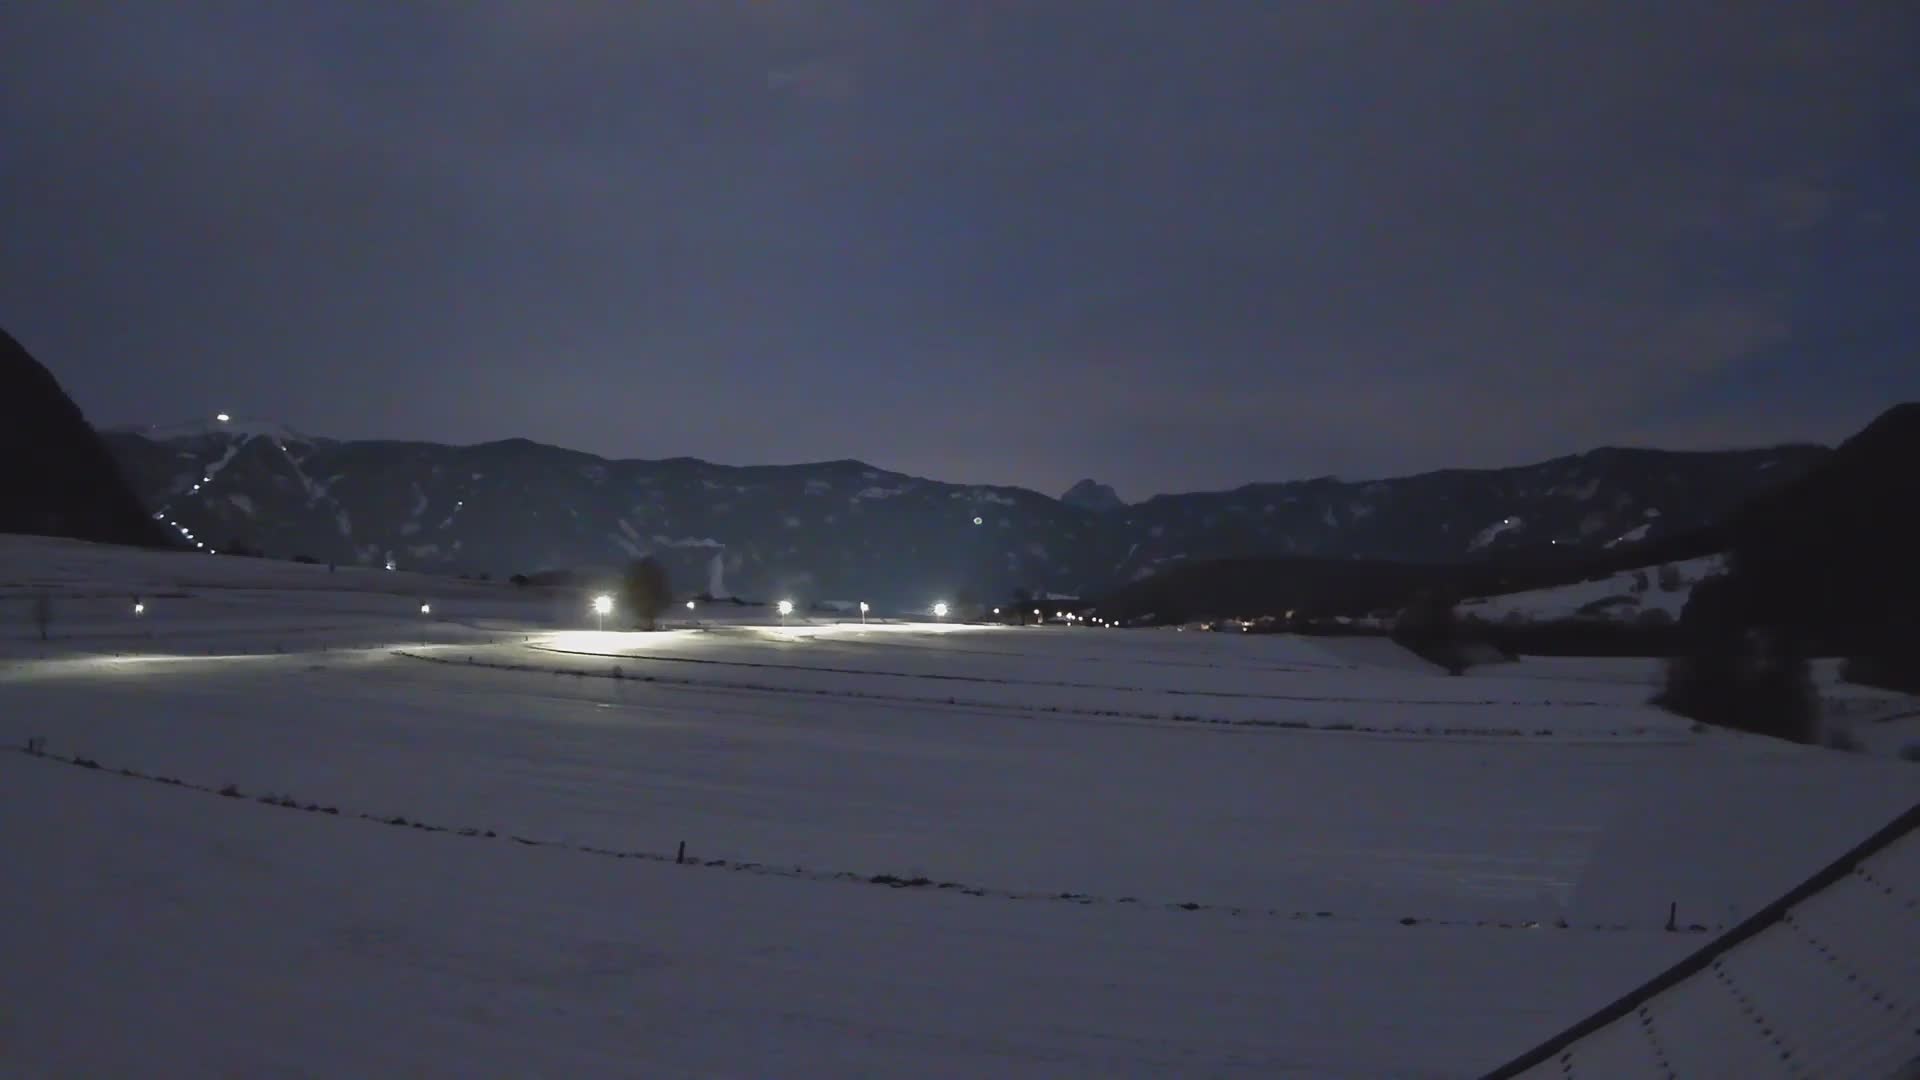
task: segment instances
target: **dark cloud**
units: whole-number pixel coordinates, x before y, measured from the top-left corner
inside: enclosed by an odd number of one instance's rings
[[[1910,130],[1920,115],[1913,12],[1904,4],[1447,4],[813,2],[521,4],[26,6],[0,26],[0,314],[103,422],[167,420],[224,406],[328,433],[474,440],[518,434],[630,457],[688,454],[739,462],[854,456],[933,475],[1054,487],[1092,473],[1131,493],[1335,472],[1353,475],[1520,460],[1620,440],[1695,445],[1844,435],[1892,397],[1920,395],[1904,281],[1919,267]]]

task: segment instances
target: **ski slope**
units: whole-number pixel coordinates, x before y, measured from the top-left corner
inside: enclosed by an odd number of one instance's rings
[[[1649,567],[1567,585],[1465,600],[1458,607],[1460,614],[1493,622],[1513,620],[1546,621],[1579,617],[1596,605],[1600,608],[1587,616],[1628,623],[1654,611],[1677,621],[1695,584],[1722,571],[1725,557],[1715,555],[1667,564],[1677,576],[1677,589],[1663,590],[1657,581],[1661,567]]]
[[[1629,990],[1762,906],[1920,796],[1920,770],[1906,763],[1699,732],[1645,706],[1646,666],[1535,660],[1454,679],[1363,650],[1281,636],[718,619],[697,611],[652,634],[594,630],[579,596],[415,576],[0,538],[0,747],[44,740],[44,756],[0,751],[0,837],[11,869],[0,899],[0,1073],[250,1075],[1058,1075],[1467,1076],[1495,1066]],[[55,604],[49,641],[23,615],[41,593]]]

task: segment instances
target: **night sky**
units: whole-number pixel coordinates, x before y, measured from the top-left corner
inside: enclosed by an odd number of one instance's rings
[[[518,435],[618,457],[695,456],[739,465],[850,458],[942,479],[1060,489],[1083,475],[1115,484],[1124,496],[1329,474],[1350,478],[1529,461],[1609,443],[1702,447],[1844,437],[1893,401],[1920,395],[1920,3],[1890,2],[1517,3],[942,0],[586,3],[17,3],[0,12],[0,322],[48,364],[96,424],[175,422],[225,409],[322,435],[472,442]]]

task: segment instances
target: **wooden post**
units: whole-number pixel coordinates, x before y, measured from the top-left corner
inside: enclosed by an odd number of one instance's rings
[[[680,864],[685,863],[686,845],[684,840],[679,842],[676,858],[676,864]]]
[[[1669,932],[1673,932],[1677,930],[1677,900],[1670,903],[1669,916],[1665,928]]]

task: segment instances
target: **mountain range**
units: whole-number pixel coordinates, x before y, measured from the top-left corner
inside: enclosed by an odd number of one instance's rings
[[[1829,453],[1816,445],[1698,453],[1606,448],[1517,468],[1442,471],[1359,483],[1325,478],[1156,497],[1130,505],[1088,480],[1060,500],[1021,488],[943,483],[848,460],[788,466],[726,466],[690,459],[614,460],[519,439],[462,446],[396,441],[343,441],[307,436],[276,424],[231,420],[105,433],[106,443],[141,497],[169,527],[212,548],[243,546],[276,555],[444,572],[504,574],[562,568],[608,568],[649,553],[664,561],[679,592],[829,600],[864,599],[904,609],[921,609],[937,600],[992,600],[1021,587],[1043,594],[1094,595],[1192,561],[1281,557],[1441,564],[1497,560],[1516,551],[1621,554],[1703,528],[1759,492],[1802,475]]]

